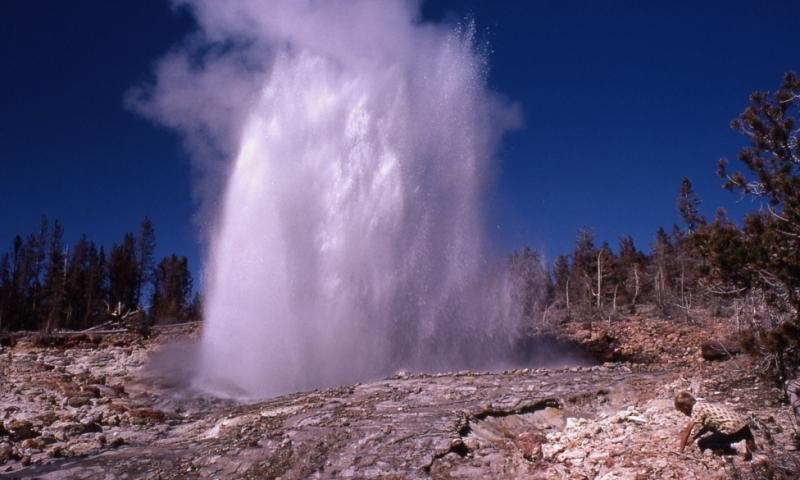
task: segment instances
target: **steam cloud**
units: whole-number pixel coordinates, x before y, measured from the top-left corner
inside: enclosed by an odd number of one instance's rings
[[[402,1],[184,0],[176,3],[193,11],[199,30],[157,64],[155,84],[132,92],[131,101],[140,112],[182,132],[195,161],[202,218],[211,218],[210,254],[206,264],[205,320],[197,382],[203,388],[230,395],[261,396],[370,378],[403,368],[434,369],[488,366],[499,363],[513,341],[518,325],[502,277],[491,270],[483,232],[482,203],[493,172],[493,155],[501,134],[517,122],[516,111],[486,90],[486,58],[477,51],[471,28],[422,23],[416,3]]]

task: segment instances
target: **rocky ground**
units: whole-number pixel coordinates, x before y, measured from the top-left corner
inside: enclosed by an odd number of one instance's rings
[[[729,324],[718,320],[698,323],[664,322],[643,314],[606,324],[569,323],[559,330],[560,341],[573,343],[599,359],[595,366],[539,369],[531,368],[496,373],[463,372],[429,375],[402,373],[380,381],[289,395],[260,402],[241,404],[205,398],[165,383],[145,366],[159,346],[198,335],[194,329],[163,329],[147,340],[133,334],[77,335],[55,338],[26,337],[2,348],[0,362],[0,478],[284,478],[514,478],[613,479],[800,478],[800,460],[791,413],[781,401],[780,389],[758,377],[756,365],[728,342]],[[672,397],[683,389],[707,400],[724,403],[755,418],[760,451],[750,462],[738,455],[701,452],[694,445],[677,454],[678,432],[687,420],[672,408]],[[700,348],[712,339],[731,355],[722,361],[704,361]]]

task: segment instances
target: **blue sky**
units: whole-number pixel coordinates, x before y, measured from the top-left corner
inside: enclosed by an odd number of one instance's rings
[[[525,1],[431,0],[422,2],[422,17],[429,21],[451,21],[468,16],[475,20],[481,41],[491,45],[489,84],[495,91],[518,103],[524,113],[524,127],[508,136],[498,158],[500,174],[488,205],[493,234],[500,248],[510,250],[525,244],[541,249],[550,257],[570,251],[577,228],[589,227],[614,246],[621,234],[632,234],[640,248],[648,247],[658,226],[678,223],[674,200],[682,175],[692,179],[708,216],[720,205],[736,216],[756,206],[722,190],[714,172],[719,156],[734,157],[745,139],[729,129],[730,120],[745,108],[750,91],[776,89],[785,70],[799,70],[800,1]],[[156,227],[159,257],[174,252],[188,255],[195,272],[200,268],[199,234],[191,218],[196,209],[191,192],[190,162],[176,135],[128,111],[123,104],[126,91],[149,80],[154,62],[191,31],[194,22],[185,11],[176,11],[165,1],[122,1],[82,0],[77,2],[10,0],[0,6],[0,57],[3,63],[0,96],[0,248],[7,249],[14,234],[32,232],[42,214],[63,221],[68,242],[83,234],[107,245],[136,228],[141,217],[149,214]]]

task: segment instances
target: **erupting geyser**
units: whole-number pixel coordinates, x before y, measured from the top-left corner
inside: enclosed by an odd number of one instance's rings
[[[517,329],[499,276],[493,274],[487,260],[482,210],[496,142],[514,115],[485,88],[485,58],[476,51],[470,28],[450,28],[422,23],[416,18],[416,3],[393,1],[254,1],[220,2],[211,0],[189,2],[201,28],[200,44],[214,56],[201,67],[187,67],[183,74],[197,85],[206,85],[204,95],[222,104],[226,94],[242,100],[217,118],[207,114],[202,128],[190,124],[191,109],[174,107],[178,97],[161,68],[157,89],[150,100],[157,115],[195,136],[225,132],[236,141],[206,268],[205,320],[197,381],[202,387],[235,395],[261,396],[366,379],[405,368],[429,370],[485,366],[500,363]]]

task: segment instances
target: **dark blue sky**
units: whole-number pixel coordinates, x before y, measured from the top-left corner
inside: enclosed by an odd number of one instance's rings
[[[525,243],[544,250],[549,257],[571,250],[576,229],[587,226],[614,245],[621,234],[631,233],[640,247],[647,248],[658,226],[676,224],[675,197],[681,176],[689,176],[704,200],[703,211],[710,216],[718,205],[736,215],[755,207],[722,190],[714,172],[719,156],[734,157],[745,139],[729,129],[729,121],[745,107],[750,91],[776,89],[785,70],[800,70],[800,1],[526,1],[430,0],[423,3],[423,18],[434,20],[474,17],[481,37],[492,46],[490,88],[521,104],[526,126],[506,138],[499,160],[501,172],[492,201],[492,225],[502,248],[510,249]],[[192,19],[184,12],[175,12],[166,1],[51,1],[7,0],[0,5],[0,210],[0,248],[7,248],[14,234],[32,232],[42,214],[62,220],[70,242],[83,232],[106,246],[137,226],[141,217],[149,214],[156,226],[159,256],[174,252],[188,255],[195,271],[200,264],[189,163],[177,136],[125,110],[123,98],[127,90],[149,80],[154,62],[192,29]]]

